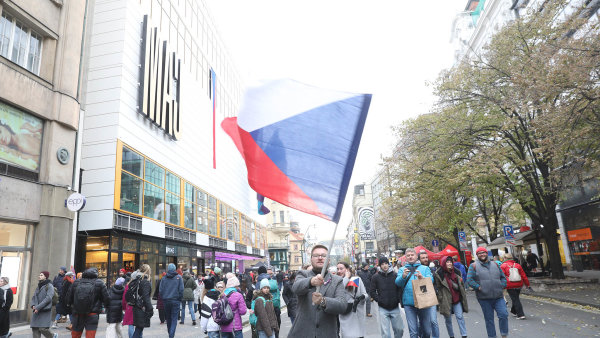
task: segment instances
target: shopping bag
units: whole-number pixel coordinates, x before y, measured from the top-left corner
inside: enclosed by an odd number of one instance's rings
[[[430,278],[424,277],[426,278],[412,280],[412,284],[413,296],[415,307],[421,309],[428,308],[433,306],[438,305],[438,302],[435,290],[432,282]]]

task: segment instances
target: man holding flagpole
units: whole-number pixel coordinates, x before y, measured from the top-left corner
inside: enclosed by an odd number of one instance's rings
[[[343,282],[341,277],[327,273],[324,267],[328,252],[327,246],[319,245],[315,245],[311,252],[311,260],[312,270],[300,270],[292,287],[292,291],[297,295],[298,301],[298,309],[297,316],[291,329],[288,337],[293,338],[319,337],[327,338],[337,336],[337,316],[345,311],[347,307]],[[320,292],[315,291],[317,287],[320,287]],[[323,277],[322,273],[326,273]]]

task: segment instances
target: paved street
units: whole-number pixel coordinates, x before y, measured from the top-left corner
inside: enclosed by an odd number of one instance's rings
[[[548,301],[541,301],[527,297],[522,300],[528,320],[517,320],[511,316],[509,320],[510,336],[527,338],[538,337],[600,337],[600,311],[586,310],[577,306],[570,306]],[[470,312],[465,315],[469,337],[485,337],[485,328],[482,313],[473,293],[469,293],[469,300]],[[152,320],[152,327],[145,329],[143,337],[164,337],[166,332],[166,325],[160,325],[157,312]],[[186,318],[186,325],[178,325],[177,337],[204,337],[199,326],[194,327]],[[367,319],[366,337],[380,337],[377,318],[377,307],[375,303],[372,309],[374,316]],[[290,321],[284,308],[282,315],[282,325],[280,337],[286,337],[291,327]],[[31,337],[30,331],[28,327],[15,328],[13,337]],[[442,316],[438,315],[438,321],[440,325],[440,337],[448,337]],[[66,324],[59,324],[59,337],[71,337],[65,329]],[[104,337],[106,324],[104,315],[101,319],[102,324],[98,332],[98,337]],[[252,337],[248,325],[244,330],[244,337],[248,338]],[[458,333],[458,328],[455,320],[453,321],[455,333]],[[408,337],[408,331],[404,320],[405,328],[404,337]]]

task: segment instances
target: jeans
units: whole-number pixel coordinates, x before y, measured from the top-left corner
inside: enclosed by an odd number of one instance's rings
[[[496,337],[496,332],[494,320],[494,310],[495,310],[499,319],[499,325],[500,333],[503,337],[509,334],[508,325],[508,314],[505,301],[503,297],[496,299],[477,299],[482,309],[484,316],[488,337],[492,338]]]
[[[135,331],[135,326],[133,325],[128,325],[128,337],[131,338],[132,338]]]
[[[192,321],[196,321],[195,316],[194,308],[194,304],[193,301],[181,301],[181,323],[183,323],[185,319],[185,309],[186,303],[187,303],[189,311],[191,315]]]
[[[258,331],[258,337],[261,338],[275,338],[275,333],[273,332],[270,337],[264,332],[266,331]]]
[[[243,331],[241,330],[235,330],[233,331],[234,335],[234,338],[243,338]]]
[[[520,301],[520,293],[521,289],[517,288],[518,289],[508,289],[507,291],[511,299],[511,303],[512,303],[510,312],[517,315],[519,317],[525,316],[524,315],[523,307]]]
[[[461,336],[467,336],[466,326],[463,315],[463,310],[461,302],[451,305],[458,324]],[[452,315],[450,314],[449,316],[445,316],[445,322],[448,334],[451,338],[454,336],[452,320]]]
[[[391,338],[390,325],[391,324],[393,332],[395,338],[399,338],[403,336],[404,329],[404,325],[401,317],[399,307],[392,310],[388,310],[381,307],[379,307],[379,315],[381,336],[385,338]]]
[[[55,317],[54,322],[58,321],[61,317],[61,316],[58,312]]]
[[[409,329],[409,336],[412,338],[419,338],[420,327],[422,331],[421,338],[431,338],[431,323],[430,314],[431,312],[430,308],[420,309],[409,305],[405,305],[404,308],[406,314],[406,318]]]
[[[181,302],[177,300],[165,300],[164,303],[165,313],[169,338],[174,338],[177,325],[177,322],[180,309]]]
[[[437,318],[437,306],[433,306],[428,309],[430,309],[431,329],[431,337],[434,338],[439,338],[440,336],[438,323]],[[423,332],[423,330],[421,327],[419,330],[422,336]]]
[[[144,328],[145,327],[135,327],[135,332],[134,330],[133,338],[140,338],[144,337],[142,335]]]
[[[220,331],[209,331],[208,333],[207,331],[208,338],[221,338]]]
[[[234,338],[234,333],[232,332],[221,332],[221,338]]]

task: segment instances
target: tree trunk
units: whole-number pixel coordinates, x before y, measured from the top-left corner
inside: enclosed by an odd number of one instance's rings
[[[552,271],[552,279],[565,279],[560,253],[560,248],[558,244],[558,238],[556,234],[558,227],[558,221],[554,212],[552,212],[544,217],[545,221],[544,226],[542,233],[544,238],[546,242],[548,259],[549,259],[549,264]]]

